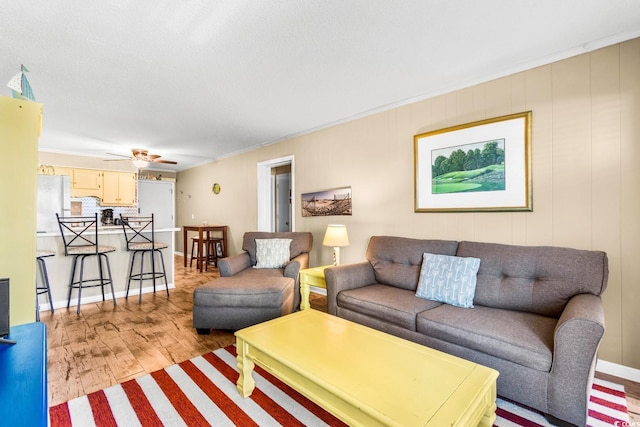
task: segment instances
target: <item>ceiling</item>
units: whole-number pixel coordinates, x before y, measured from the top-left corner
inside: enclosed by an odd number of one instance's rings
[[[105,153],[129,154],[131,148],[145,148],[179,164],[174,166],[160,164],[159,168],[178,171],[348,120],[499,77],[640,36],[640,2],[636,0],[486,0],[482,1],[444,0],[216,0],[103,0],[94,3],[81,0],[12,0],[0,8],[0,88],[0,94],[10,96],[6,83],[25,65],[36,100],[44,104],[43,130],[40,141],[40,150],[113,158]]]

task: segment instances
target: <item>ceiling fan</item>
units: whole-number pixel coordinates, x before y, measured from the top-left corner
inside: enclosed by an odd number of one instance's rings
[[[163,160],[160,155],[154,154],[149,154],[147,150],[143,149],[135,148],[131,150],[132,156],[127,156],[119,154],[111,153],[106,153],[114,156],[124,157],[124,159],[105,159],[105,161],[114,161],[131,160],[134,165],[138,168],[142,168],[146,167],[151,163],[176,164],[178,162],[167,160]]]

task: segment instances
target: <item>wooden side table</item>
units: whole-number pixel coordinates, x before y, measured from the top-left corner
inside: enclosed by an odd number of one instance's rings
[[[299,277],[301,297],[300,309],[303,310],[310,308],[309,302],[310,286],[327,289],[323,270],[334,265],[326,265],[322,266],[305,269],[299,271]]]

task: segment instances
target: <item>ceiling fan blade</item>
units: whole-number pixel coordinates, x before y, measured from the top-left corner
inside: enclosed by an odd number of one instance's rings
[[[129,161],[132,159],[128,158],[125,158],[121,159],[103,159],[103,161]]]
[[[148,154],[146,157],[151,161],[153,161],[160,158],[162,156],[155,154]]]
[[[150,158],[150,161],[156,163],[173,164],[177,164],[177,162],[173,161],[157,159],[151,160]]]

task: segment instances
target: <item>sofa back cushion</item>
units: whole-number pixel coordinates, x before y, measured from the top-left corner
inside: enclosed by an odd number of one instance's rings
[[[457,256],[466,257],[476,257],[481,259],[477,280],[474,304],[499,308],[531,312],[552,317],[559,317],[568,300],[575,295],[585,293],[600,295],[606,288],[608,276],[608,260],[605,252],[581,250],[558,247],[532,247],[463,241],[458,244]]]
[[[412,239],[408,238],[391,236],[372,236],[367,249],[366,258],[374,269],[376,280],[379,283],[390,285],[409,290],[415,291],[418,283],[423,256],[424,253],[448,255],[455,255],[457,247],[457,241]]]
[[[291,239],[290,248],[290,260],[303,253],[307,253],[311,251],[313,243],[313,237],[312,233],[308,232],[246,232],[243,237],[243,244],[242,249],[249,254],[252,266],[256,265],[256,239],[270,239],[274,238],[287,239]]]

